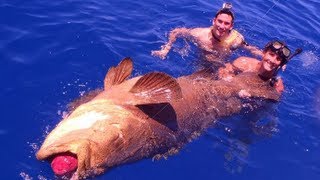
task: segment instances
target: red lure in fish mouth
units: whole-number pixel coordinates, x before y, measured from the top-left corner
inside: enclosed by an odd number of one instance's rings
[[[72,176],[75,171],[77,170],[78,164],[78,160],[76,155],[72,153],[68,152],[64,153],[57,154],[52,157],[51,166],[52,170],[54,171],[55,175],[60,176]]]

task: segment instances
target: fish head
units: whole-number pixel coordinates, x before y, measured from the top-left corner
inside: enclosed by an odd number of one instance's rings
[[[52,160],[52,167],[56,174],[57,170],[54,164],[68,168],[62,169],[62,175],[71,174],[71,179],[79,179],[103,173],[111,167],[141,159],[152,154],[152,150],[156,148],[155,144],[159,144],[159,147],[165,151],[166,149],[164,141],[166,137],[162,138],[163,130],[158,128],[150,128],[160,126],[158,122],[153,121],[136,106],[140,105],[166,103],[176,101],[182,98],[182,93],[179,84],[176,79],[164,73],[156,72],[149,73],[141,77],[136,77],[126,81],[132,70],[132,63],[130,59],[126,58],[116,67],[111,67],[108,72],[104,81],[104,90],[92,99],[80,105],[68,116],[61,121],[48,135],[36,155],[37,159],[42,160]],[[172,135],[168,133],[170,138],[175,139]],[[76,168],[72,165],[77,163]]]
[[[110,167],[119,164],[126,158],[129,156],[124,149],[128,148],[127,143],[124,139],[124,135],[131,141],[137,138],[135,133],[127,133],[141,127],[140,127],[139,123],[132,123],[136,118],[134,118],[131,112],[121,106],[115,104],[109,100],[95,99],[87,103],[82,104],[60,122],[48,135],[36,155],[37,159],[41,160],[45,160],[53,162],[57,162],[56,158],[67,155],[75,157],[77,165],[76,169],[64,169],[65,173],[57,174],[52,164],[51,164],[56,175],[65,175],[70,174],[74,177],[83,178],[102,173]],[[127,123],[129,120],[131,123]]]

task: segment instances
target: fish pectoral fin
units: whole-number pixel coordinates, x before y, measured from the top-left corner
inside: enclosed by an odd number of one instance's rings
[[[129,92],[133,94],[134,98],[134,103],[135,105],[139,104],[162,103],[170,102],[174,100],[182,99],[182,95],[181,88],[176,79],[164,73],[158,72],[153,72],[145,75],[140,78],[134,85]]]
[[[108,90],[109,89],[113,86],[119,84],[120,84],[130,76],[132,72],[133,68],[133,63],[131,59],[132,58],[126,57],[115,67],[111,67],[108,71],[105,77],[104,82],[104,90]]]

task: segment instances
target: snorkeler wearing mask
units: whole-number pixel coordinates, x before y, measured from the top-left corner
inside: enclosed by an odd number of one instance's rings
[[[232,78],[238,74],[242,72],[256,72],[262,80],[266,81],[270,81],[270,85],[274,87],[279,93],[283,93],[284,87],[282,79],[277,77],[278,71],[282,68],[288,63],[291,58],[302,52],[302,49],[298,48],[292,55],[290,50],[284,42],[278,41],[272,41],[268,43],[264,48],[262,58],[260,62],[258,59],[247,57],[240,57],[236,59],[233,63],[227,63],[224,68],[220,68],[218,72],[220,78],[228,81]]]
[[[170,32],[168,41],[165,45],[161,46],[161,49],[156,51],[152,51],[152,55],[159,57],[164,60],[171,49],[173,44],[177,38],[183,38],[187,39],[192,42],[200,49],[202,58],[203,59],[214,64],[220,65],[220,66],[224,64],[224,60],[226,56],[230,55],[232,51],[242,47],[250,51],[254,55],[259,56],[263,55],[262,54],[261,50],[253,46],[248,45],[244,40],[244,36],[237,31],[233,29],[235,16],[231,9],[232,5],[229,3],[224,3],[222,8],[216,14],[213,20],[213,23],[211,27],[199,28],[175,28]]]

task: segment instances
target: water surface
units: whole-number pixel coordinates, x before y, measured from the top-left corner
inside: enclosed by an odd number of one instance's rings
[[[1,148],[1,178],[6,179],[55,179],[49,164],[36,161],[34,154],[47,134],[60,120],[67,103],[85,92],[102,86],[103,79],[108,68],[118,63],[123,57],[130,56],[134,61],[134,74],[137,75],[156,70],[165,72],[176,77],[193,72],[196,66],[196,48],[190,43],[189,51],[184,41],[178,40],[168,58],[164,61],[150,55],[150,51],[157,49],[166,42],[168,32],[176,27],[203,27],[210,26],[215,13],[221,6],[224,1],[202,0],[133,1],[123,0],[81,0],[49,1],[31,0],[27,1],[15,0],[1,0],[0,5],[0,59],[0,77],[2,86],[0,91],[2,122],[0,128]],[[290,62],[285,72],[281,73],[286,87],[285,91],[280,102],[254,115],[240,115],[224,119],[198,139],[187,145],[178,154],[167,159],[154,162],[148,159],[115,168],[97,179],[226,179],[246,180],[251,179],[292,179],[320,179],[319,139],[320,135],[320,78],[319,74],[320,20],[317,12],[320,2],[313,0],[299,0],[295,1],[281,0],[250,0],[246,1],[232,0],[236,17],[235,26],[246,38],[248,42],[261,48],[271,39],[284,39],[292,50],[300,46],[304,49],[303,53]],[[229,60],[248,53],[238,50]]]

